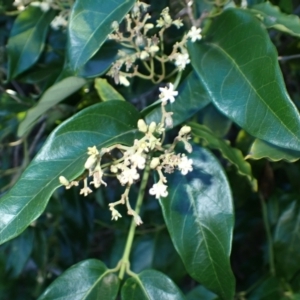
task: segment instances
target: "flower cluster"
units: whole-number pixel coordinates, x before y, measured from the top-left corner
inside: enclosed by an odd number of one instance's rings
[[[107,172],[115,176],[122,186],[125,186],[125,190],[118,201],[108,204],[112,214],[112,220],[118,220],[122,215],[114,208],[120,204],[126,204],[128,214],[133,216],[137,225],[143,224],[141,218],[131,207],[128,196],[131,186],[140,179],[140,171],[145,169],[147,164],[150,168],[158,173],[159,179],[150,189],[149,193],[157,198],[168,196],[167,185],[167,180],[163,173],[172,173],[177,169],[184,175],[193,170],[192,165],[192,160],[182,153],[176,154],[174,150],[177,143],[182,142],[187,152],[192,152],[192,148],[189,142],[191,128],[188,126],[183,126],[171,145],[163,147],[163,139],[165,130],[172,122],[171,112],[166,112],[165,107],[168,101],[173,102],[178,93],[170,82],[169,87],[160,88],[160,95],[162,111],[162,119],[161,123],[151,122],[148,126],[143,119],[139,120],[137,125],[138,129],[144,135],[139,139],[135,139],[132,146],[127,146],[118,144],[105,148],[99,149],[95,146],[88,148],[88,157],[84,166],[88,172],[88,176],[84,178],[84,186],[79,192],[85,196],[92,193],[92,189],[88,186],[88,177],[91,177],[90,184],[97,188],[108,185],[103,179]],[[78,185],[78,181],[69,181],[63,176],[59,176],[60,183],[68,189]],[[107,155],[113,156],[117,150],[118,156],[112,162],[101,164],[103,157]]]
[[[165,64],[172,62],[176,67],[173,73],[184,70],[186,65],[190,63],[189,55],[186,47],[186,43],[189,39],[193,42],[201,39],[201,29],[193,26],[188,33],[184,35],[181,41],[174,44],[172,52],[167,55],[164,52],[164,33],[167,28],[175,25],[178,29],[184,25],[180,19],[173,19],[170,15],[168,7],[164,8],[155,24],[150,22],[151,16],[146,11],[149,5],[137,0],[130,14],[127,14],[125,18],[125,30],[121,31],[119,25],[115,20],[112,24],[113,33],[109,35],[109,39],[114,40],[122,44],[122,46],[129,49],[129,51],[121,50],[119,52],[118,58],[109,70],[108,75],[114,78],[116,84],[121,84],[127,87],[130,83],[129,78],[136,76],[146,79],[150,79],[155,83],[159,83],[166,77],[165,70]],[[147,75],[139,72],[137,62],[139,59],[147,71]],[[154,70],[158,64],[161,74],[157,74]]]
[[[44,0],[40,1],[24,0],[16,0],[12,3],[17,9],[21,11],[25,9],[28,5],[38,7],[40,8],[42,12],[46,12],[50,10],[51,9],[58,11],[58,13],[52,21],[50,25],[54,30],[58,30],[60,28],[66,28],[68,24],[69,15],[70,13],[70,9],[74,2],[73,0],[68,1],[68,2],[60,0]]]

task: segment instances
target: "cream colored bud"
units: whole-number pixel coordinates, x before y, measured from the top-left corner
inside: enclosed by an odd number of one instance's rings
[[[155,122],[151,122],[149,126],[149,130],[148,128],[149,133],[153,133],[156,129],[156,123]]]
[[[113,165],[111,165],[110,170],[112,173],[117,173],[118,171],[118,170],[117,166]]]
[[[65,186],[67,186],[71,183],[63,176],[60,176],[59,179],[60,183]]]
[[[145,24],[144,28],[148,30],[154,28],[154,25],[152,23],[148,23],[146,24]]]
[[[117,21],[113,21],[111,25],[111,28],[115,31],[117,31],[119,29],[119,25]]]
[[[149,57],[149,53],[145,51],[142,51],[140,55],[140,59],[144,60],[145,59]]]
[[[84,166],[86,170],[87,169],[92,169],[96,163],[98,158],[97,157],[96,155],[90,155],[86,161]]]
[[[158,50],[159,52],[159,47],[155,45],[153,45],[149,48],[149,52],[153,54],[157,52]]]
[[[130,83],[126,77],[122,75],[119,75],[119,83],[125,86],[129,86],[130,84]]]
[[[139,119],[138,122],[137,126],[138,126],[139,131],[146,133],[148,129],[148,127],[143,119]]]
[[[152,169],[155,169],[160,163],[160,162],[159,158],[152,158],[150,165],[151,170]]]
[[[185,126],[187,125],[184,126],[180,129],[179,134],[182,135],[187,134],[191,132],[191,127],[189,126]]]

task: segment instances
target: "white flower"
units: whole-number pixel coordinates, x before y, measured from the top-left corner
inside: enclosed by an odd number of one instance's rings
[[[130,85],[130,83],[126,77],[122,75],[119,75],[119,82],[121,85],[128,86]]]
[[[190,61],[188,53],[183,53],[185,54],[178,53],[176,56],[175,60],[175,64],[179,69],[180,70],[184,70],[186,66],[186,65],[190,63]]]
[[[123,217],[121,215],[116,209],[112,208],[111,207],[112,215],[112,219],[110,220],[116,220],[117,222],[118,218],[119,218]]]
[[[160,92],[161,92],[159,96],[159,97],[163,102],[167,102],[169,100],[172,104],[175,100],[175,96],[179,95],[178,94],[178,91],[174,91],[174,87],[172,83],[169,83],[169,88],[159,88]]]
[[[46,2],[41,2],[40,7],[40,8],[43,12],[47,12],[50,8],[50,4]]]
[[[197,28],[194,26],[193,25],[187,35],[188,37],[189,38],[190,38],[192,42],[195,42],[197,40],[201,40],[202,36],[200,33],[201,33],[201,28]]]
[[[65,27],[67,26],[67,22],[65,18],[64,18],[60,15],[57,16],[53,19],[51,23],[51,27],[55,30],[57,30],[61,27]]]
[[[134,168],[128,168],[126,167],[122,172],[122,173],[117,176],[117,177],[122,185],[128,184],[126,183],[132,184],[134,181],[135,180],[139,179],[139,174],[138,174],[136,169]]]
[[[166,197],[168,195],[167,186],[168,185],[164,185],[160,180],[158,183],[154,184],[152,188],[149,191],[149,192],[151,195],[155,195],[155,198],[158,199],[161,197]]]
[[[133,154],[130,158],[130,160],[134,166],[136,166],[140,169],[144,169],[145,167],[146,160],[144,156],[143,157],[140,153],[137,153]]]
[[[85,186],[83,186],[85,187],[80,190],[80,195],[83,194],[85,195],[83,196],[86,196],[91,193],[92,193],[92,191],[89,187]]]
[[[188,172],[193,170],[192,165],[193,162],[192,159],[188,159],[183,153],[180,161],[178,164],[178,169],[181,171],[182,175],[186,175]]]

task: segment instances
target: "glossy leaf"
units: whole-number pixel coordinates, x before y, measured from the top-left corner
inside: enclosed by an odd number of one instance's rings
[[[95,80],[95,85],[94,83],[95,88],[97,91],[99,96],[102,101],[116,100],[120,100],[124,101],[125,100],[123,96],[108,83],[106,79],[98,78],[96,79]]]
[[[263,158],[267,158],[273,161],[285,160],[290,162],[294,162],[298,160],[300,157],[300,151],[296,151],[279,147],[266,142],[259,139],[256,139],[253,143],[249,151],[249,153],[246,157],[246,159],[250,158],[251,159],[255,159],[257,160]]]
[[[275,277],[271,277],[267,279],[261,284],[252,292],[251,293],[248,298],[250,300],[258,300],[256,299],[265,300],[270,300],[281,299],[280,296],[282,293],[280,286],[280,280]]]
[[[37,61],[43,49],[49,25],[55,14],[54,10],[50,10],[47,12],[42,12],[39,7],[30,6],[20,14],[15,21],[9,37],[7,49],[8,53],[8,77],[12,79],[29,68]]]
[[[213,149],[219,150],[225,158],[235,165],[239,173],[240,174],[246,176],[251,183],[254,190],[257,190],[257,183],[256,179],[252,175],[251,165],[245,160],[242,153],[239,149],[231,147],[228,141],[221,138],[216,137],[208,128],[202,125],[195,123],[188,123],[192,128],[193,135],[199,137],[203,139],[207,142],[207,146]]]
[[[147,270],[142,272],[135,277],[129,278],[125,283],[122,288],[121,293],[122,300],[156,300],[160,299],[167,300],[183,300],[184,298],[181,292],[178,288],[172,281],[172,280],[162,273],[154,270]]]
[[[120,49],[119,44],[113,41],[107,41],[100,49],[80,70],[78,74],[80,77],[89,78],[93,78],[99,76],[100,76],[106,72],[114,61],[115,61],[118,53],[119,47]]]
[[[200,111],[198,115],[198,119],[199,123],[204,125],[210,129],[216,137],[224,137],[229,131],[232,125],[232,121],[228,118],[219,112],[219,110],[212,104],[208,104],[204,109]]]
[[[48,88],[42,96],[38,103],[33,107],[27,111],[26,117],[21,122],[18,129],[18,136],[23,136],[27,131],[31,129],[42,115],[49,109],[63,100],[67,97],[72,94],[83,86],[86,82],[84,79],[76,77],[68,77]]]
[[[68,32],[68,55],[71,68],[75,71],[87,63],[88,60],[95,55],[107,38],[107,35],[113,31],[112,24],[115,21],[120,22],[131,8],[135,2],[134,0],[122,0],[108,1],[102,0],[98,1],[90,0],[77,0],[74,5],[70,17]]]
[[[218,296],[205,288],[206,287],[202,286],[199,285],[187,294],[187,300],[214,300],[218,299]]]
[[[87,148],[95,145],[100,148],[114,143],[131,144],[136,136],[136,126],[139,115],[137,111],[129,104],[123,101],[110,101],[91,106],[83,110],[66,121],[59,126],[51,134],[42,148],[25,171],[17,183],[5,196],[0,199],[0,212],[1,216],[0,223],[0,244],[18,235],[33,221],[43,212],[51,195],[56,188],[60,186],[58,178],[62,175],[71,180],[83,173],[85,160],[87,159]]]
[[[165,198],[160,198],[160,203],[162,207],[165,220],[174,245],[182,260],[190,276],[218,295],[223,299],[232,299],[234,294],[235,286],[235,281],[230,266],[229,258],[231,250],[232,235],[233,227],[233,208],[231,192],[226,177],[222,168],[216,159],[209,151],[194,145],[192,154],[187,156],[193,160],[193,171],[184,176],[178,172],[168,176],[169,195]]]
[[[57,299],[72,300],[114,300],[117,296],[120,283],[118,277],[108,269],[106,267],[101,261],[94,259],[90,259],[81,262],[73,266],[67,270],[52,283],[38,299],[39,300],[53,300]]]
[[[295,36],[300,37],[300,18],[296,15],[289,15],[284,13],[280,11],[279,7],[275,6],[268,1],[251,7],[251,11],[264,23],[267,28],[273,28],[278,30],[289,34]]]
[[[207,105],[208,105],[210,101],[210,97],[202,83],[195,72],[191,72],[184,80],[178,89],[179,93],[174,103],[168,103],[166,106],[166,111],[172,111],[173,125],[175,126],[185,121],[191,117],[197,112]],[[158,123],[161,119],[161,106],[156,104],[155,108],[148,108],[142,112],[148,124],[154,121]]]
[[[300,118],[297,110],[287,93],[278,63],[276,50],[271,42],[267,33],[261,26],[259,21],[249,12],[237,9],[228,9],[213,22],[207,35],[206,41],[188,44],[192,64],[205,86],[215,106],[223,113],[252,135],[281,147],[300,151]]]
[[[279,219],[275,230],[274,243],[274,248],[276,264],[281,273],[289,279],[291,279],[300,269],[300,254],[299,250],[300,240],[300,206],[299,201],[296,200],[291,203],[282,214]]]

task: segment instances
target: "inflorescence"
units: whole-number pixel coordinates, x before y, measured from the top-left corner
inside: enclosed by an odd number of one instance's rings
[[[112,23],[113,32],[109,35],[109,39],[114,40],[122,45],[124,50],[120,50],[118,54],[118,58],[109,70],[108,75],[114,78],[116,84],[121,84],[128,87],[131,82],[127,79],[136,76],[150,80],[155,83],[158,83],[165,79],[170,77],[177,72],[185,69],[186,65],[190,63],[189,55],[186,46],[188,39],[194,42],[201,39],[201,29],[194,26],[185,34],[180,42],[176,42],[173,46],[173,50],[167,56],[164,52],[164,33],[169,27],[174,26],[178,29],[183,26],[182,20],[178,19],[174,19],[170,16],[168,7],[164,8],[155,24],[150,22],[151,16],[147,12],[148,4],[137,1],[130,13],[125,16],[125,23],[122,27],[116,21]],[[166,74],[166,63],[171,63],[175,65],[175,69],[170,74]],[[138,69],[137,61],[141,62],[146,72],[142,73]],[[159,73],[154,69],[159,69]]]
[[[143,223],[140,217],[131,207],[129,200],[129,193],[131,186],[140,179],[139,171],[144,169],[148,163],[151,169],[158,173],[158,181],[150,188],[149,193],[157,198],[168,196],[167,184],[167,180],[163,173],[172,173],[177,169],[184,175],[193,170],[192,164],[192,160],[182,153],[176,154],[174,150],[177,143],[182,142],[186,151],[192,153],[192,147],[189,142],[191,129],[189,126],[183,126],[171,145],[163,146],[164,135],[166,128],[172,127],[172,112],[168,112],[164,109],[168,101],[173,102],[178,93],[170,82],[169,87],[160,88],[160,94],[162,113],[161,123],[151,122],[148,126],[143,119],[138,120],[137,128],[144,135],[139,139],[135,139],[133,146],[127,146],[119,144],[113,145],[107,148],[98,149],[94,146],[88,148],[88,157],[85,163],[84,167],[88,172],[88,176],[83,179],[84,185],[80,192],[85,196],[92,193],[92,189],[88,186],[88,177],[93,177],[89,184],[97,188],[101,186],[108,186],[103,177],[109,172],[117,178],[121,185],[126,187],[124,192],[121,196],[120,200],[109,204],[109,208],[112,214],[112,220],[118,220],[122,215],[114,208],[120,204],[125,204],[127,208],[127,213],[133,216],[137,226]],[[60,183],[68,189],[74,186],[78,186],[79,182],[75,180],[71,182],[61,175],[59,178]],[[121,154],[108,163],[101,164],[103,156],[106,154],[114,155],[116,149]]]

